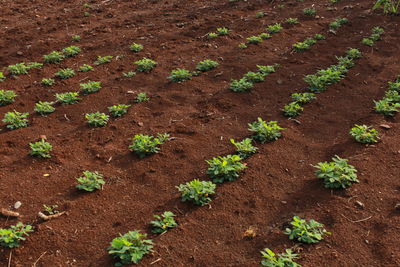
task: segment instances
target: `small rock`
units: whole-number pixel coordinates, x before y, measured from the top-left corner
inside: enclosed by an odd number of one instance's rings
[[[385,129],[391,129],[391,126],[386,124],[382,124],[379,126]]]
[[[287,204],[287,201],[281,201],[282,204]]]
[[[128,94],[134,94],[136,92],[132,91],[127,91]]]
[[[282,80],[278,79],[277,82],[277,84],[281,85],[283,82]]]
[[[46,135],[40,135],[39,138],[42,139],[47,140],[47,139]]]
[[[22,203],[20,201],[16,201],[18,202],[15,202],[14,207],[14,209],[17,209],[21,207]]]
[[[138,125],[141,127],[143,127],[144,123],[143,125],[143,122],[138,122]]]
[[[396,211],[397,210],[400,210],[400,203],[397,203],[395,206]]]
[[[365,206],[362,202],[358,201],[354,202],[361,208],[363,209]]]

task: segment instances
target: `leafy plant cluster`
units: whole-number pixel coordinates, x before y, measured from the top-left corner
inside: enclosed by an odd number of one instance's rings
[[[10,90],[0,90],[0,106],[2,106],[10,104],[14,102],[15,101],[15,97],[17,97],[17,95],[14,91]]]
[[[106,125],[109,119],[109,115],[99,112],[95,112],[93,113],[89,113],[85,115],[85,117],[89,125],[89,126],[96,127],[101,127]]]
[[[101,189],[104,186],[105,182],[102,178],[103,178],[103,175],[97,172],[85,171],[83,171],[83,175],[82,176],[77,178],[78,185],[76,185],[76,188],[80,190],[84,190],[85,191],[90,192]]]
[[[216,184],[210,181],[201,181],[197,179],[195,179],[191,181],[181,185],[177,186],[177,188],[181,194],[181,198],[183,202],[188,201],[192,202],[196,205],[203,206],[211,202],[211,197],[214,193],[215,195]]]
[[[246,165],[241,162],[242,158],[238,155],[228,155],[226,156],[222,156],[216,157],[210,160],[206,160],[209,166],[207,173],[212,178],[214,183],[222,183],[226,181],[234,181],[239,177],[239,173],[245,169]]]
[[[150,223],[152,226],[152,232],[155,233],[160,234],[165,232],[169,230],[170,229],[177,227],[178,225],[174,218],[176,216],[173,212],[167,211],[166,210],[163,214],[159,215],[154,215],[155,220],[151,221]]]
[[[43,56],[43,59],[45,63],[53,64],[55,63],[59,63],[64,60],[64,59],[69,57],[73,57],[79,54],[81,51],[80,47],[76,46],[70,46],[63,49],[61,50],[63,51],[53,51],[48,54]]]
[[[189,80],[193,79],[192,78],[192,76],[197,76],[204,72],[210,71],[211,70],[217,67],[219,64],[218,62],[210,59],[206,59],[204,60],[199,62],[196,66],[196,71],[191,71],[184,69],[178,68],[174,70],[172,70],[170,76],[167,78],[174,82],[181,82]]]
[[[361,43],[368,46],[374,46],[376,41],[377,41],[381,40],[381,35],[385,32],[383,28],[377,26],[373,28],[372,28],[371,32],[372,32],[370,36],[362,39]]]
[[[278,139],[282,136],[281,131],[285,129],[279,126],[277,121],[271,121],[267,122],[263,120],[260,117],[256,119],[258,120],[248,124],[249,128],[249,132],[250,131],[254,133],[252,137],[252,139],[261,143],[264,143],[274,141]]]
[[[285,234],[289,235],[289,239],[298,241],[304,243],[310,244],[317,243],[323,240],[323,236],[330,233],[325,230],[324,225],[312,219],[308,221],[297,216],[294,216],[290,228],[286,228]]]
[[[382,8],[385,15],[386,14],[398,14],[399,12],[400,4],[400,0],[377,0],[374,5],[373,8],[374,10]]]
[[[131,140],[132,142],[130,146],[129,144],[129,149],[136,154],[141,158],[143,158],[147,156],[152,154],[157,153],[161,150],[159,146],[169,139],[170,135],[166,133],[162,134],[158,133],[156,137],[148,135],[138,134],[135,135]]]
[[[377,143],[379,140],[379,135],[377,130],[369,126],[365,125],[358,125],[356,124],[350,131],[350,135],[358,142],[364,144],[370,144]]]
[[[316,34],[314,37],[306,38],[304,41],[295,43],[293,46],[293,50],[296,52],[303,52],[310,49],[312,45],[316,44],[318,40],[323,40],[326,38],[321,34]]]
[[[261,250],[262,257],[261,266],[266,267],[300,267],[302,266],[294,261],[294,260],[298,259],[299,255],[295,253],[290,249],[286,249],[284,253],[277,254],[272,251],[271,249],[265,248],[262,252]]]
[[[374,108],[376,112],[382,114],[386,116],[391,117],[395,116],[396,113],[400,112],[400,76],[394,81],[389,81],[388,84],[388,89],[385,93],[385,95],[382,99],[378,101],[374,101],[375,106]]]
[[[224,27],[219,27],[221,28],[217,28],[215,32],[211,32],[207,34],[207,38],[210,39],[214,39],[220,36],[224,36],[229,35],[230,31],[228,28]]]
[[[304,110],[303,105],[309,103],[313,100],[317,98],[316,97],[314,93],[304,92],[306,93],[293,93],[291,96],[293,101],[288,104],[284,106],[283,110],[282,110],[285,116],[290,117],[295,117],[297,116]]]
[[[9,65],[7,68],[8,72],[12,75],[16,76],[26,74],[32,69],[39,69],[43,67],[43,64],[36,62],[27,62],[29,63],[21,62],[23,63],[18,63],[14,65]]]
[[[27,119],[29,115],[29,113],[28,112],[24,113],[19,112],[14,110],[15,111],[5,113],[4,117],[2,121],[6,123],[6,127],[9,129],[13,130],[21,128],[27,127],[28,125],[29,120]]]
[[[14,248],[19,247],[21,241],[25,241],[26,240],[25,236],[29,236],[29,233],[33,232],[32,227],[31,225],[26,225],[21,222],[19,222],[15,225],[11,225],[9,229],[0,228],[0,246],[7,248]]]
[[[31,147],[30,155],[41,158],[51,158],[51,154],[50,153],[52,150],[52,145],[43,139],[42,139],[39,141],[34,143],[30,143],[30,149]]]
[[[280,65],[277,64],[273,65],[257,65],[259,71],[255,72],[249,72],[244,75],[244,77],[238,80],[232,80],[230,85],[230,89],[234,92],[246,92],[253,88],[255,82],[256,83],[262,82],[264,81],[266,76],[271,73],[274,73],[279,66]]]
[[[336,30],[340,28],[342,26],[348,23],[348,19],[346,18],[337,18],[337,19],[329,24],[329,28],[332,30]]]

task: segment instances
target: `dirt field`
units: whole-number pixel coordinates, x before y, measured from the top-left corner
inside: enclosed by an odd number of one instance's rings
[[[383,98],[387,83],[400,75],[400,18],[370,11],[371,0],[345,0],[330,6],[327,1],[214,1],[143,1],[114,0],[89,2],[90,8],[85,8],[82,1],[15,1],[3,0],[0,16],[0,71],[17,62],[43,61],[42,56],[70,45],[80,45],[82,53],[59,64],[45,64],[42,69],[30,71],[29,75],[10,77],[0,84],[0,89],[14,90],[18,95],[14,103],[0,107],[1,119],[7,111],[31,112],[30,127],[9,131],[1,121],[0,142],[0,208],[8,208],[20,200],[22,218],[0,217],[0,229],[21,221],[34,226],[35,230],[20,247],[12,250],[0,247],[0,266],[11,266],[112,266],[116,262],[106,251],[113,237],[137,229],[146,232],[155,243],[154,253],[144,257],[140,266],[200,266],[204,267],[259,266],[262,249],[268,247],[277,252],[293,247],[302,257],[297,261],[304,266],[400,266],[400,212],[394,208],[400,201],[400,164],[399,117],[389,119],[373,111],[374,101]],[[229,138],[239,139],[250,136],[247,125],[258,117],[278,121],[284,129],[282,138],[272,143],[258,145],[258,153],[246,160],[248,167],[237,180],[219,185],[210,207],[195,207],[189,203],[182,203],[176,186],[196,178],[208,180],[206,159],[235,152]],[[307,86],[302,77],[336,63],[335,56],[342,56],[349,47],[360,49],[364,54],[343,80],[318,95],[296,120],[284,118],[281,108],[290,101],[290,93],[306,91]],[[345,190],[329,190],[315,177],[312,165],[331,159],[335,154],[345,158],[357,168],[360,182]],[[282,232],[294,215],[317,220],[332,234],[316,245],[297,245]],[[75,105],[56,106],[56,111],[46,117],[35,114],[32,109],[37,101],[52,101],[55,93],[79,90],[79,83],[87,80],[102,81],[103,87],[99,92],[85,96]],[[169,132],[175,139],[164,144],[159,154],[140,159],[129,150],[130,138],[137,133],[152,134]],[[230,81],[257,69],[255,65],[271,65],[276,63],[282,66],[247,93],[235,93],[229,90]],[[82,73],[49,87],[40,85],[41,78],[51,77],[59,68],[76,68],[85,63],[90,64],[99,56],[114,55],[112,63],[96,66],[92,72]],[[110,120],[106,127],[89,128],[83,114],[91,112],[107,112],[107,107],[119,103],[133,104],[126,116]],[[197,63],[207,57],[221,63],[216,69],[182,83],[171,83],[166,77],[176,68],[194,69]],[[105,176],[104,190],[86,194],[76,191],[76,178],[85,170],[97,170]],[[348,133],[353,124],[373,125],[381,134],[381,142],[367,147],[355,142]],[[176,212],[179,226],[160,236],[151,233],[148,222],[165,210]],[[259,45],[250,45],[246,50],[237,47],[245,38],[263,32],[266,26],[281,21],[284,29]],[[38,140],[43,134],[53,146],[52,159],[39,159],[29,156],[29,143]],[[131,78],[121,77],[122,73],[135,70],[133,62],[144,57],[155,59],[159,65],[149,73],[139,73]],[[57,206],[68,214],[45,223],[36,217],[44,204]],[[321,32],[327,37],[302,53],[293,53],[292,44]],[[384,27],[383,40],[370,47],[361,44],[361,39],[369,34],[373,26]],[[328,31],[328,24],[338,17],[346,17],[350,21],[334,33]],[[218,27],[229,27],[231,34],[210,40],[204,36]],[[134,104],[137,92],[148,92],[150,102]],[[308,18],[301,10],[314,5],[318,18]],[[136,54],[128,50],[132,42],[144,44],[144,50]],[[256,237],[249,240],[242,236],[250,226],[256,229]],[[288,17],[298,17],[300,24],[291,26],[283,23]],[[70,37],[79,34],[83,40],[73,43]],[[264,18],[255,18],[258,11],[267,12]],[[381,124],[389,125],[391,129],[382,129]]]

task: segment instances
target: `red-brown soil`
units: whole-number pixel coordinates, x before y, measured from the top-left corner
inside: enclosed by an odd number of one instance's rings
[[[8,207],[21,200],[21,221],[35,225],[35,232],[18,248],[12,250],[10,266],[73,266],[112,266],[115,262],[105,251],[111,240],[120,233],[138,229],[148,233],[155,243],[155,252],[143,259],[141,266],[258,266],[261,258],[260,251],[267,247],[279,252],[296,245],[282,231],[294,215],[321,221],[332,234],[319,244],[299,246],[302,266],[400,266],[400,214],[394,207],[399,202],[400,178],[400,125],[398,117],[390,120],[373,111],[373,101],[382,98],[388,81],[400,74],[400,18],[369,11],[372,0],[343,0],[330,12],[326,1],[241,1],[233,3],[219,1],[93,1],[87,18],[81,1],[17,1],[4,0],[1,11],[0,68],[23,61],[42,61],[42,56],[73,44],[82,47],[82,53],[57,65],[46,65],[41,69],[0,83],[0,89],[13,89],[19,95],[15,103],[0,108],[1,119],[7,111],[32,112],[35,101],[52,101],[54,93],[78,90],[82,80],[99,80],[104,84],[100,92],[83,97],[80,103],[69,106],[57,106],[56,112],[45,117],[32,114],[29,128],[8,131],[3,124],[0,133],[0,207]],[[229,138],[240,139],[250,135],[246,125],[260,116],[266,120],[277,120],[285,129],[282,139],[258,147],[260,152],[246,161],[249,167],[238,180],[220,185],[210,207],[197,207],[181,202],[175,186],[195,178],[206,179],[207,159],[234,152]],[[306,106],[297,123],[284,117],[280,109],[290,101],[290,93],[306,90],[303,76],[336,63],[335,56],[341,56],[348,47],[360,48],[364,55],[344,79],[319,95],[316,101]],[[328,191],[314,175],[312,164],[328,160],[335,155],[347,158],[358,170],[360,183],[342,191]],[[152,134],[167,132],[177,138],[163,145],[159,154],[141,160],[128,150],[129,140],[136,133]],[[61,67],[76,67],[84,63],[92,63],[98,55],[122,56],[110,63],[56,84],[49,89],[39,85],[42,78],[51,76]],[[250,93],[238,94],[228,90],[230,80],[240,78],[246,71],[255,71],[257,64],[267,65],[276,63],[281,65],[277,72],[268,76],[265,82],[257,84]],[[87,126],[83,114],[97,111],[106,112],[108,106],[119,103],[133,103],[127,115],[110,121],[106,127],[93,129]],[[219,60],[219,68],[184,83],[170,83],[166,78],[173,68],[194,69],[197,62],[207,58]],[[241,50],[236,46],[247,37],[262,32],[266,25],[284,20],[297,16],[302,24],[288,27],[261,44]],[[75,179],[84,170],[96,170],[104,174],[107,182],[103,190],[87,194],[77,192]],[[381,143],[367,147],[357,143],[347,133],[355,123],[372,125],[381,131]],[[161,236],[150,234],[148,223],[157,214],[166,210],[176,212],[179,227]],[[29,143],[39,139],[43,134],[54,147],[52,158],[42,160],[29,157]],[[135,69],[132,62],[145,56],[154,59],[159,65],[149,74],[138,74],[132,78],[120,78],[122,73]],[[303,53],[291,53],[291,45],[315,34],[322,33],[328,37]],[[58,206],[69,214],[43,223],[36,217],[44,204]],[[384,27],[386,32],[374,48],[361,45],[360,41],[375,26]],[[210,41],[203,38],[206,33],[225,26],[233,30],[229,36]],[[335,34],[327,33],[327,24],[340,16],[350,20]],[[148,92],[152,99],[148,102],[133,105],[135,95],[130,92]],[[320,18],[308,19],[302,13],[302,9],[315,4]],[[11,250],[0,248],[0,266],[7,266]],[[128,50],[131,42],[141,42],[146,48],[136,55]],[[257,236],[249,241],[242,234],[250,227],[257,229]],[[19,220],[0,217],[0,227],[7,227]],[[78,34],[83,38],[78,44],[71,41],[72,34]],[[255,13],[264,10],[268,15],[257,20]],[[390,125],[388,131],[378,127],[382,123]],[[285,4],[284,10],[276,7],[280,4]],[[362,209],[355,201],[365,204]]]

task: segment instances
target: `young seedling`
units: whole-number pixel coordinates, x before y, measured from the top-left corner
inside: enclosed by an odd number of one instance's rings
[[[267,26],[266,31],[270,34],[272,34],[279,33],[283,28],[280,23],[278,23],[271,25]]]
[[[356,124],[350,131],[350,135],[358,142],[364,144],[371,144],[376,143],[379,141],[379,137],[378,132],[377,130],[369,126],[365,125],[358,125]]]
[[[31,225],[26,225],[21,222],[19,222],[15,225],[11,225],[9,229],[0,228],[0,246],[7,248],[14,248],[19,247],[21,241],[25,241],[26,240],[25,236],[29,236],[29,232],[33,232],[32,227]]]
[[[246,49],[248,47],[245,43],[241,43],[237,46],[241,49]]]
[[[89,192],[91,192],[97,190],[102,189],[105,183],[106,182],[102,179],[103,175],[95,171],[96,172],[87,171],[83,171],[83,176],[77,178],[76,180],[77,180],[79,184],[75,186],[80,190],[83,190]]]
[[[308,16],[313,17],[315,17],[317,12],[316,9],[312,8],[305,8],[304,10],[303,8],[303,13]]]
[[[140,92],[142,93],[138,93],[136,97],[135,102],[138,103],[145,102],[150,100],[150,98],[148,97],[146,92]]]
[[[181,82],[189,80],[191,80],[192,76],[192,73],[189,71],[185,69],[183,69],[177,68],[179,69],[172,70],[170,76],[167,78],[174,82]]]
[[[153,244],[152,240],[145,239],[148,235],[140,233],[137,229],[137,231],[131,231],[119,237],[113,239],[108,250],[111,255],[118,260],[116,266],[120,266],[132,264],[138,264],[145,255],[151,253],[153,248]]]
[[[217,28],[216,30],[216,34],[219,36],[222,36],[227,35],[231,32],[230,31],[228,28],[222,27],[221,28]]]
[[[291,228],[286,228],[285,234],[289,235],[289,239],[292,240],[294,239],[300,242],[310,244],[317,243],[323,240],[323,236],[330,233],[324,229],[324,225],[312,219],[307,222],[306,220],[302,219],[297,216],[293,216],[293,221],[289,224],[291,224]]]
[[[50,54],[46,55],[43,56],[44,62],[47,63],[53,64],[54,63],[58,63],[62,61],[63,61],[64,57],[62,53],[57,51],[52,51]]]
[[[79,102],[80,98],[79,97],[79,92],[65,92],[67,93],[63,93],[55,94],[57,101],[64,105],[69,105],[74,104],[78,102]]]
[[[4,72],[0,72],[0,82],[3,82],[6,78],[4,74],[2,73]]]
[[[135,43],[132,43],[130,46],[130,50],[137,53],[138,52],[142,51],[143,49],[143,45]]]
[[[321,162],[314,166],[317,169],[315,173],[317,177],[324,180],[324,184],[326,188],[334,188],[332,189],[341,188],[345,188],[350,186],[354,183],[358,183],[357,174],[356,175],[357,170],[351,165],[347,163],[348,161],[347,159],[343,159],[338,156],[332,158],[333,162]]]
[[[288,18],[286,21],[286,23],[292,25],[299,24],[299,22],[297,18]]]
[[[294,102],[296,102],[300,104],[306,104],[310,102],[316,98],[314,93],[310,93],[306,92],[307,93],[293,93],[291,96]]]
[[[363,38],[361,43],[368,46],[372,46],[370,47],[374,46],[375,42],[374,44],[374,40],[367,38]]]
[[[78,35],[75,35],[71,36],[71,39],[76,42],[79,42],[81,39],[82,38]]]
[[[16,95],[15,92],[11,90],[0,90],[0,106],[2,106],[10,104],[14,102],[15,101],[15,97],[17,97],[17,93]]]
[[[256,153],[258,148],[252,145],[252,142],[253,140],[249,138],[245,138],[240,142],[235,142],[234,139],[230,139],[230,142],[235,146],[237,154],[243,159],[247,158]]]
[[[122,76],[126,78],[130,78],[136,75],[136,72],[130,71],[126,73],[124,72],[123,71]]]
[[[44,78],[41,80],[41,84],[45,86],[51,86],[55,84],[55,79],[51,78]]]
[[[98,56],[96,61],[92,64],[96,65],[100,65],[108,63],[110,63],[113,57],[114,56]]]
[[[237,155],[228,155],[224,157],[216,157],[211,160],[205,160],[210,165],[206,173],[212,177],[214,183],[222,183],[226,181],[234,181],[239,177],[239,173],[245,169],[246,165],[241,162],[242,158]]]
[[[96,112],[94,113],[89,113],[85,115],[86,120],[87,119],[89,126],[96,127],[101,127],[106,125],[109,119],[109,116],[104,113]]]
[[[48,215],[54,215],[59,213],[59,211],[57,209],[60,207],[57,205],[48,205],[44,204],[43,206],[44,212],[45,213]]]
[[[347,58],[348,56],[349,58],[355,60],[353,59],[358,59],[362,57],[362,55],[361,51],[358,51],[360,50],[353,48],[351,48],[346,51]]]
[[[154,215],[155,220],[151,221],[150,223],[152,226],[152,232],[158,234],[160,234],[166,232],[170,229],[172,229],[178,226],[174,218],[176,216],[173,212],[167,211],[160,215]]]
[[[263,82],[265,80],[264,78],[266,75],[260,72],[249,72],[245,74],[244,77],[248,82],[255,83]]]
[[[217,67],[218,67],[219,63],[215,61],[209,59],[205,59],[205,60],[199,62],[196,67],[196,70],[203,72],[206,72],[211,70]]]
[[[50,153],[52,150],[52,145],[44,140],[45,139],[40,139],[42,140],[34,143],[31,143],[29,144],[31,149],[30,154],[31,155],[35,157],[44,158],[51,158],[51,154]]]
[[[88,72],[94,69],[93,68],[93,67],[87,64],[83,64],[83,65],[79,67],[78,71],[81,72]]]
[[[55,110],[56,109],[52,106],[56,103],[52,102],[44,102],[40,101],[35,104],[34,111],[38,113],[43,116],[47,116],[46,115],[54,112]]]
[[[251,36],[246,39],[247,41],[247,43],[252,44],[258,44],[262,42],[264,40],[261,37],[257,36]]]
[[[398,0],[376,0],[374,6],[373,5],[373,10],[380,8],[384,8],[383,9],[384,14],[398,14],[400,6],[400,1]]]
[[[278,254],[274,253],[271,249],[265,248],[262,252],[261,250],[262,257],[261,266],[266,267],[301,267],[301,265],[295,262],[294,261],[294,260],[299,258],[297,254],[293,253],[291,249],[287,249],[286,248],[285,253]]]
[[[298,116],[304,109],[299,103],[295,102],[292,102],[288,104],[284,106],[284,107],[282,110],[285,116],[288,117],[292,118]]]
[[[14,65],[9,65],[7,68],[7,69],[11,75],[18,76],[16,75],[28,74],[28,71],[33,68],[40,68],[44,65],[43,64],[35,62],[31,62],[27,63],[18,63]]]
[[[120,117],[128,112],[130,105],[120,104],[116,105],[115,105],[108,107],[108,109],[112,117]]]
[[[140,72],[149,72],[156,67],[157,63],[156,61],[147,58],[143,58],[143,59],[134,62],[134,63],[137,67],[137,71]]]
[[[21,113],[17,111],[14,110],[13,112],[9,112],[5,113],[4,117],[2,121],[6,123],[7,125],[6,127],[12,130],[27,127],[29,122],[27,118],[29,115],[29,113]]]
[[[389,98],[385,98],[383,99],[378,101],[374,101],[375,105],[375,111],[389,117],[393,117],[396,113],[400,112],[400,103],[394,102]]]
[[[268,33],[262,33],[257,36],[258,37],[262,39],[262,40],[266,40],[271,38],[271,35]]]
[[[239,80],[232,80],[230,85],[230,89],[234,92],[246,92],[253,88],[253,83],[248,81],[246,78],[242,78]]]
[[[209,33],[207,35],[208,40],[209,39],[214,39],[218,37],[218,34],[213,32]]]
[[[346,18],[337,18],[337,19],[329,24],[330,29],[335,30],[336,30],[342,26],[343,25],[348,23],[348,19]]]
[[[139,156],[141,158],[143,158],[147,156],[155,153],[159,153],[160,149],[160,145],[167,141],[170,136],[171,135],[164,133],[166,134],[158,134],[157,137],[147,135],[139,134],[135,135],[132,139],[132,142],[130,146],[129,144],[129,149]]]
[[[76,46],[71,46],[64,48],[62,51],[63,55],[68,58],[69,57],[73,57],[79,54],[81,51],[80,47]]]
[[[258,71],[260,73],[264,75],[265,76],[271,73],[274,73],[275,72],[277,67],[279,67],[279,64],[274,64],[276,65],[257,65]]]
[[[256,18],[261,18],[265,16],[266,14],[264,13],[266,12],[260,11],[256,13]]]
[[[280,138],[282,134],[281,135],[281,131],[284,129],[278,125],[276,121],[265,122],[265,121],[258,117],[257,121],[248,124],[249,127],[249,131],[254,132],[254,135],[252,136],[253,140],[260,141],[258,142],[264,143],[274,141]]]
[[[82,94],[88,94],[93,93],[99,91],[102,87],[102,86],[101,82],[97,81],[88,81],[88,82],[80,84]]]
[[[320,40],[325,40],[326,39],[324,35],[320,34],[315,34],[314,37],[314,39],[319,41]]]
[[[56,74],[55,72],[55,76],[61,79],[67,79],[72,77],[75,76],[75,72],[74,70],[70,68],[65,68],[67,69],[60,69]]]
[[[211,195],[215,194],[216,184],[215,184],[210,181],[201,181],[197,179],[195,179],[191,181],[181,185],[177,186],[177,188],[181,193],[181,197],[183,202],[187,201],[191,201],[192,202],[196,205],[203,206],[211,202]]]

